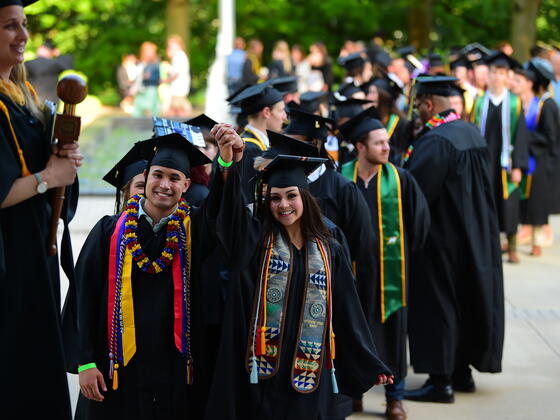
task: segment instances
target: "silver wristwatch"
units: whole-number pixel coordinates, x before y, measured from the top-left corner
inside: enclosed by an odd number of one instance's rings
[[[41,178],[40,173],[35,173],[33,174],[37,181],[37,184],[36,189],[37,193],[41,194],[45,193],[48,189],[48,185],[46,181],[45,181]]]

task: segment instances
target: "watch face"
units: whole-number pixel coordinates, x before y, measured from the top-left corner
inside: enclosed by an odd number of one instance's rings
[[[47,184],[46,182],[42,182],[37,185],[37,192],[41,194],[46,192],[48,188]]]

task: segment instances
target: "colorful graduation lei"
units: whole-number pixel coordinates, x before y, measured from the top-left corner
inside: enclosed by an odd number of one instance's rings
[[[138,266],[142,271],[151,274],[156,274],[161,272],[172,263],[174,256],[178,249],[179,236],[181,229],[180,227],[188,213],[189,207],[184,199],[181,199],[175,212],[171,215],[167,225],[166,242],[161,254],[156,260],[152,261],[148,258],[138,240],[137,234],[138,216],[141,196],[135,195],[127,202],[127,206],[125,210],[127,214],[125,224],[125,229],[124,233],[126,246],[132,251],[132,255]]]

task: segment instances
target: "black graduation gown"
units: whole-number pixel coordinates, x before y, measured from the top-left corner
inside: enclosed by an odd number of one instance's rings
[[[194,363],[194,386],[186,385],[186,361],[175,347],[173,329],[173,288],[170,267],[156,275],[145,274],[133,262],[132,279],[137,350],[127,366],[119,368],[119,388],[113,392],[108,376],[107,326],[108,260],[110,239],[119,216],[105,216],[94,227],[84,244],[77,263],[78,318],[80,335],[80,364],[94,362],[103,374],[108,388],[104,401],[100,403],[91,401],[80,395],[76,412],[76,419],[200,419],[205,399],[205,381],[196,379],[206,376],[208,360],[204,352],[205,333],[203,292],[201,271],[203,262],[217,245],[213,227],[218,212],[222,188],[222,181],[214,181],[206,201],[201,208],[191,208],[191,233],[192,247],[191,280],[192,335],[191,339]],[[162,227],[156,234],[143,216],[138,223],[138,238],[148,257],[153,259],[159,255],[165,243],[166,228]]]
[[[323,214],[341,229],[347,240],[352,260],[355,264],[357,282],[369,281],[375,277],[375,260],[370,251],[374,245],[374,238],[373,229],[370,222],[368,205],[354,183],[347,179],[341,174],[328,165],[326,170],[316,181],[309,183],[309,190],[317,200]]]
[[[256,157],[261,156],[263,150],[253,142],[246,141],[242,159],[240,163],[240,167],[243,193],[247,204],[253,203],[255,196],[255,187],[257,171],[254,168],[254,162]],[[244,139],[252,139],[259,141],[249,130],[244,130],[240,136]]]
[[[550,169],[550,162],[554,155],[554,149],[556,145],[557,138],[560,134],[560,124],[557,105],[552,98],[548,98],[543,103],[539,120],[535,131],[529,132],[530,136],[530,142],[529,147],[531,156],[535,159],[535,169],[532,175],[530,194],[528,199],[521,202],[521,224],[540,225],[547,224],[551,208],[551,198],[550,194],[553,187],[552,178],[549,173]]]
[[[238,191],[232,188],[224,192],[224,202],[228,203],[229,212],[221,212],[216,224],[218,236],[231,261],[235,261],[239,269],[233,268],[228,291],[220,346],[205,418],[209,420],[220,419],[325,419],[335,398],[331,392],[330,372],[324,366],[317,391],[307,394],[298,393],[292,388],[289,376],[290,365],[295,347],[300,310],[303,297],[303,253],[294,249],[292,264],[295,270],[290,287],[290,297],[286,314],[284,340],[281,351],[280,370],[276,375],[255,385],[249,383],[249,374],[246,370],[246,354],[249,338],[249,328],[253,310],[253,302],[262,251],[261,245],[262,238],[260,222],[240,203]],[[336,375],[340,392],[355,396],[360,395],[372,387],[379,373],[389,373],[389,369],[377,358],[374,344],[359,304],[347,252],[338,242],[331,241],[332,267],[333,325],[336,336]]]
[[[380,358],[384,361],[394,374],[396,379],[405,378],[407,371],[406,339],[407,335],[407,307],[403,307],[393,314],[382,324],[381,319],[380,294],[380,262],[377,186],[378,173],[369,181],[367,189],[362,179],[358,177],[357,186],[363,194],[368,204],[375,237],[375,244],[372,250],[376,264],[375,278],[357,283],[358,294]],[[407,285],[416,280],[411,278],[410,267],[411,252],[421,249],[427,235],[430,224],[430,216],[428,206],[421,189],[409,172],[401,168],[397,168],[400,176],[405,244],[405,269]]]
[[[502,168],[500,160],[502,145],[502,125],[501,116],[502,104],[496,107],[491,101],[489,103],[484,136],[487,142],[490,155],[490,171],[500,225],[500,231],[508,234],[512,234],[516,232],[520,216],[519,212],[520,204],[520,193],[519,189],[514,190],[509,196],[507,200],[503,200],[502,175]],[[514,147],[511,153],[512,168],[518,168],[524,171],[528,168],[529,146],[529,133],[522,112],[518,119],[518,122],[515,131]]]
[[[58,258],[47,256],[46,249],[51,210],[49,202],[51,191],[45,194],[39,194],[11,207],[0,209],[0,230],[3,247],[0,259],[5,263],[0,278],[0,334],[3,344],[0,350],[0,359],[4,361],[3,366],[4,381],[0,388],[5,413],[25,411],[25,416],[30,418],[42,416],[46,413],[57,419],[71,419],[71,409],[67,381],[61,329],[60,305],[61,301]],[[5,96],[0,94],[0,100],[7,108],[14,131],[22,150],[28,168],[31,174],[45,169],[51,151],[48,136],[44,135],[42,125],[26,108],[18,106]],[[16,179],[20,177],[22,171],[5,113],[0,112],[0,202],[4,201]],[[48,386],[42,387],[41,392],[22,391],[16,384],[22,380],[37,377],[38,370],[48,381]],[[68,223],[68,214],[73,214],[76,208],[67,208],[76,203],[76,193],[69,190],[62,216]],[[68,262],[67,253],[69,245],[69,236],[67,232],[61,252],[63,262]]]
[[[558,106],[555,102],[551,102],[547,99],[543,105],[543,113],[545,104],[547,108],[547,114],[550,114],[550,119],[556,122],[554,138],[550,152],[548,170],[548,175],[550,191],[549,214],[560,214],[560,115]]]
[[[192,182],[187,191],[183,194],[183,198],[192,206],[199,207],[207,196],[209,191],[207,187],[201,184],[199,184]]]
[[[504,294],[498,222],[494,204],[486,143],[475,127],[461,120],[456,120],[427,131],[416,140],[414,149],[408,162],[408,168],[417,181],[428,203],[432,222],[424,248],[413,257],[409,301],[409,336],[411,361],[416,373],[451,374],[457,364],[470,364],[482,372],[500,372],[504,335]],[[461,350],[460,361],[456,355]]]

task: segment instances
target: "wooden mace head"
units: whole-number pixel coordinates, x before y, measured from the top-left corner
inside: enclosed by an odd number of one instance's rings
[[[88,90],[86,83],[83,78],[77,75],[72,74],[64,77],[58,82],[57,87],[57,95],[65,104],[74,105],[81,103],[87,96]]]

